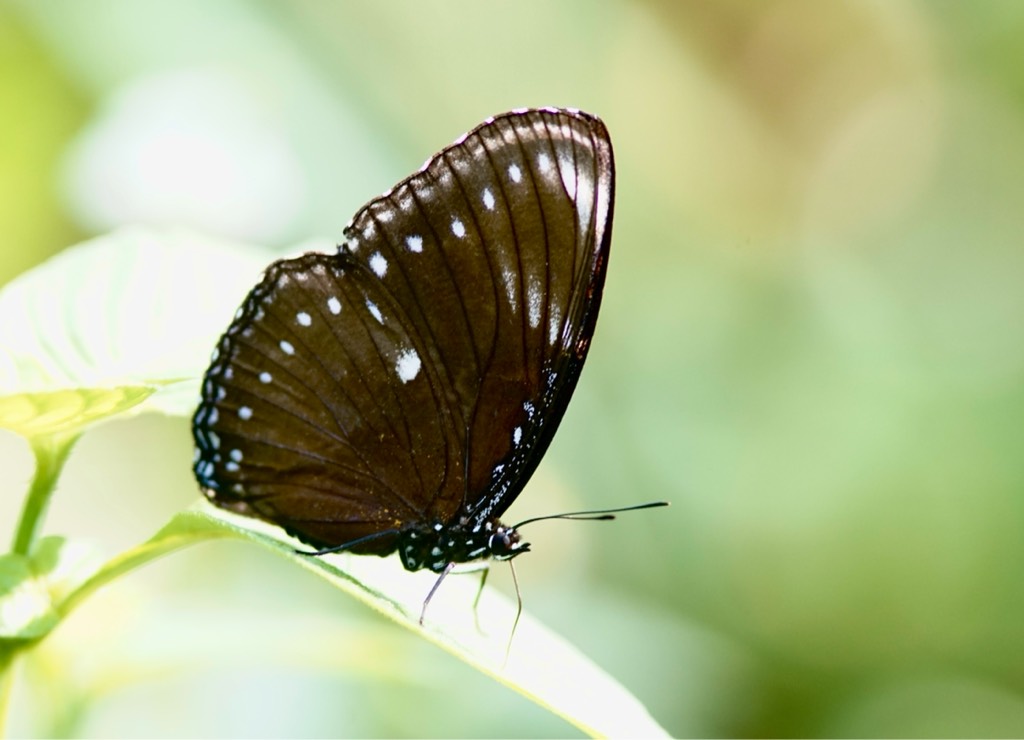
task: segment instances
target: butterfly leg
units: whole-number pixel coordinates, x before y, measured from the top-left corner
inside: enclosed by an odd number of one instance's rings
[[[506,665],[510,654],[511,645],[522,613],[523,603],[516,573],[514,566],[512,559],[508,560],[514,585],[517,601],[517,609],[515,619],[511,630],[506,648],[504,663]]]
[[[478,633],[483,634],[479,619],[479,613],[478,608],[479,604],[489,572],[489,567],[485,565],[481,570],[481,577],[478,590],[473,602],[473,611],[475,624]]]
[[[423,627],[425,615],[428,605],[441,583],[452,570],[455,566],[455,562],[449,562],[439,576],[423,602],[421,613],[419,620],[419,625]]]

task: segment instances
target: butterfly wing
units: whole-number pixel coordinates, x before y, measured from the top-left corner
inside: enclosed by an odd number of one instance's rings
[[[203,399],[194,419],[197,478],[214,503],[276,523],[313,545],[330,546],[409,525],[461,519],[480,522],[499,516],[521,490],[549,444],[575,386],[594,328],[606,267],[612,215],[613,169],[610,143],[602,122],[586,114],[561,109],[513,112],[488,121],[427,162],[421,170],[360,210],[352,221],[337,255],[311,254],[271,265],[222,339],[203,383]],[[385,555],[395,547],[391,534],[352,549]]]
[[[192,424],[197,445],[196,476],[212,500],[219,505],[279,524],[287,531],[314,545],[329,546],[397,528],[426,516],[424,491],[448,490],[445,479],[451,469],[461,473],[460,453],[454,439],[447,439],[440,404],[417,346],[376,277],[359,265],[336,255],[308,254],[297,259],[277,262],[266,271],[263,281],[250,293],[233,324],[222,338],[203,383],[203,399]],[[356,552],[390,552],[394,538],[383,537],[367,543]]]
[[[518,494],[543,455],[559,423],[577,381],[594,329],[607,263],[614,193],[614,168],[609,137],[600,119],[577,111],[544,109],[510,113],[488,121],[430,160],[424,168],[360,211],[347,231],[346,252],[378,273],[387,289],[408,307],[408,318],[428,352],[427,363],[439,368],[447,422],[466,450],[465,499],[459,513],[480,521],[499,516]],[[431,513],[442,521],[451,517],[450,498],[439,498]]]

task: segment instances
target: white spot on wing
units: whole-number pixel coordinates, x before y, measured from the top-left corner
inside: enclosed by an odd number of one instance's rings
[[[561,329],[561,319],[559,313],[558,307],[553,304],[550,306],[549,329],[549,344],[554,345],[559,337]]]
[[[513,163],[508,168],[508,173],[511,180],[515,183],[519,183],[522,178],[522,174],[520,169],[518,165]]]
[[[292,344],[285,340],[281,340],[279,344],[280,348],[285,354],[290,355],[294,355],[295,350]]]
[[[517,310],[517,280],[516,275],[512,270],[504,269],[502,276],[511,309],[514,314]]]
[[[339,300],[335,297],[331,295],[327,302],[328,307],[332,314],[336,315],[340,314],[341,310],[341,304]]]
[[[241,420],[248,420],[252,418],[253,412],[251,408],[247,406],[241,406],[238,411],[238,415]]]
[[[519,445],[522,439],[522,431],[521,427],[516,426],[513,431],[513,444],[517,446]]]
[[[418,253],[422,252],[423,246],[423,240],[421,236],[417,235],[411,235],[406,238],[406,246],[413,252]]]
[[[229,454],[231,459],[236,462],[240,462],[243,457],[243,453],[238,449],[232,449]]]
[[[465,236],[466,232],[465,226],[462,221],[456,218],[452,222],[451,228],[453,233],[456,237],[461,238]]]
[[[579,174],[576,197],[577,219],[583,229],[588,229],[591,225],[591,221],[594,209],[596,196],[594,183],[589,173],[584,172]],[[599,219],[604,217],[599,215]]]
[[[225,464],[226,471],[231,472],[239,472],[239,464],[233,461],[230,461]]]
[[[570,199],[575,200],[577,192],[577,172],[575,162],[565,153],[559,153],[558,157],[559,161],[559,167],[562,178],[563,184]]]
[[[374,273],[379,277],[382,278],[386,275],[388,267],[388,262],[380,252],[376,252],[370,257],[369,264]]]
[[[376,304],[368,299],[366,301],[366,306],[369,311],[378,322],[383,325],[383,318],[382,314]]]
[[[272,375],[268,372],[264,371],[259,374],[259,379],[261,383],[268,384],[272,381]]]
[[[414,349],[406,349],[399,356],[396,365],[396,370],[401,382],[406,383],[412,380],[417,376],[421,366],[421,361],[418,355]]]
[[[485,188],[482,193],[482,199],[485,206],[489,211],[493,211],[495,206],[495,199],[489,188]]]
[[[311,325],[312,321],[311,316],[306,312],[303,311],[296,314],[296,319],[299,324],[307,327]]]
[[[530,277],[528,280],[527,292],[528,318],[530,326],[535,329],[539,326],[541,315],[541,294],[539,281],[534,277]]]
[[[543,174],[546,175],[550,174],[552,167],[552,162],[549,156],[545,151],[538,154],[537,161],[539,171]]]

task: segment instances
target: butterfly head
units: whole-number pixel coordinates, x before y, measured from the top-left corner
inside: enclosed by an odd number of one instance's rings
[[[494,560],[509,560],[523,553],[528,552],[530,547],[529,543],[522,541],[518,532],[515,528],[499,524],[487,540],[487,551]]]

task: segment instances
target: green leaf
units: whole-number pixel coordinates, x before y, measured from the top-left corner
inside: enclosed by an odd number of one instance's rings
[[[0,556],[0,642],[37,640],[46,634],[60,621],[61,615],[55,606],[72,593],[96,571],[98,562],[93,552],[80,543],[71,543],[60,537],[47,537],[40,541],[30,557],[14,553]]]
[[[123,412],[141,403],[154,392],[154,387],[122,386],[108,389],[74,389],[0,396],[0,425],[29,439],[49,435],[71,435],[85,426]]]
[[[218,336],[268,261],[268,255],[245,247],[180,233],[127,229],[75,246],[20,276],[0,290],[0,425],[28,437],[76,431],[87,425],[125,411],[155,409],[178,414],[191,414],[198,396],[198,383]]]
[[[423,627],[418,622],[423,600],[437,576],[433,573],[406,573],[397,559],[343,554],[312,558],[294,552],[300,545],[275,527],[253,519],[238,516],[204,503],[180,513],[148,542],[110,562],[65,601],[60,610],[65,613],[101,585],[135,567],[176,549],[213,538],[230,537],[256,543],[314,573],[410,630],[416,632],[448,652],[556,714],[592,736],[633,736],[658,737],[667,735],[637,699],[568,643],[524,612],[506,660],[509,632],[515,619],[516,606],[493,589],[485,590],[479,606],[479,620],[488,633],[477,630],[472,605],[479,581],[476,577],[450,575],[441,588],[446,594],[431,601]]]
[[[0,556],[0,637],[3,641],[36,639],[46,634],[59,620],[58,615],[54,612],[48,591],[32,570],[30,558],[22,555],[12,553]]]
[[[74,247],[12,282],[0,291],[0,424],[30,438],[42,464],[18,534],[19,551],[0,559],[0,656],[11,656],[23,643],[38,640],[96,589],[137,567],[183,547],[213,538],[228,537],[254,542],[307,569],[590,734],[661,736],[665,734],[633,696],[563,640],[524,613],[506,661],[507,639],[515,618],[515,606],[495,591],[484,591],[478,617],[489,633],[478,631],[472,606],[479,580],[451,575],[429,607],[425,627],[418,624],[422,601],[437,577],[430,573],[406,573],[396,558],[361,557],[344,554],[315,558],[295,554],[296,544],[276,528],[205,505],[180,513],[150,540],[95,569],[81,553],[60,539],[45,539],[32,547],[55,478],[74,438],[85,426],[124,412],[155,408],[171,413],[191,414],[211,348],[269,258],[240,248],[184,235],[127,230]]]

